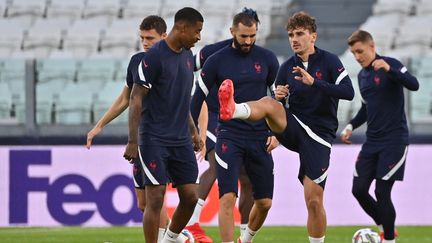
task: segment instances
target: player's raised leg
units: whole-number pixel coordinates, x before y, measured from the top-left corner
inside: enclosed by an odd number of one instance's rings
[[[234,100],[234,84],[232,80],[226,78],[222,83],[219,89],[220,115],[220,120],[227,121],[233,119],[239,119],[255,121],[265,118],[271,130],[276,133],[282,133],[285,129],[287,125],[285,109],[281,103],[267,96],[262,98],[259,100],[236,104]]]

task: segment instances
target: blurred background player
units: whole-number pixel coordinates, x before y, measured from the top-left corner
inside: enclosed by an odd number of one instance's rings
[[[134,80],[130,98],[129,125],[129,139],[123,157],[130,162],[139,156],[145,173],[146,199],[147,204],[144,213],[144,223],[145,239],[147,243],[157,243],[159,217],[164,200],[168,178],[177,189],[179,197],[179,203],[172,217],[172,221],[164,236],[162,243],[175,242],[192,215],[197,199],[197,191],[198,169],[194,151],[199,151],[203,145],[190,114],[190,96],[193,83],[193,56],[190,49],[199,40],[204,20],[201,14],[196,9],[185,7],[176,12],[174,19],[174,26],[166,38],[157,43],[148,51],[138,67],[139,80]],[[138,126],[140,133],[140,139],[138,148]]]
[[[128,65],[126,79],[126,83],[120,94],[108,110],[96,124],[87,134],[87,148],[90,149],[94,137],[98,135],[107,124],[120,115],[123,111],[127,109],[129,105],[129,99],[134,80],[138,78],[138,66],[140,62],[144,57],[146,52],[157,42],[165,38],[167,34],[166,33],[167,26],[164,20],[158,16],[151,15],[143,19],[139,27],[139,34],[144,52],[140,52],[132,56]],[[144,212],[146,204],[144,180],[144,172],[141,168],[139,159],[135,159],[133,166],[133,176],[138,208],[143,212]],[[169,222],[169,218],[165,207],[163,207],[161,213],[158,239],[161,240]]]
[[[201,228],[199,223],[201,211],[205,203],[205,201],[216,179],[216,169],[215,148],[217,133],[219,110],[219,102],[217,96],[217,88],[215,85],[209,92],[205,99],[204,105],[208,110],[208,124],[207,129],[204,130],[204,137],[202,136],[201,127],[200,128],[200,134],[203,141],[205,141],[205,156],[209,164],[209,168],[200,175],[200,183],[198,189],[198,194],[199,198],[193,214],[186,228],[194,235],[195,240],[204,243],[210,243],[212,242],[211,238],[206,235],[204,230]],[[242,234],[246,229],[249,218],[249,214],[253,204],[252,188],[249,179],[243,166],[241,167],[239,178],[240,184],[239,209],[241,218],[240,219],[240,234]],[[198,71],[198,81],[196,85],[204,85],[199,72],[208,58],[209,57],[216,52],[227,46],[231,46],[233,42],[232,38],[203,47],[196,55],[195,58],[195,70]],[[259,25],[259,19],[256,11],[245,7],[242,12],[251,14]],[[201,110],[200,117],[203,117],[203,110]],[[199,120],[198,125],[204,123],[200,120]]]
[[[358,75],[358,80],[362,101],[362,107],[341,133],[341,140],[347,144],[351,144],[350,138],[353,130],[367,122],[366,141],[363,145],[356,162],[353,181],[352,192],[363,209],[375,222],[378,226],[384,243],[395,242],[395,224],[396,212],[391,197],[392,188],[396,180],[403,181],[405,164],[409,141],[409,135],[405,113],[404,88],[413,91],[418,90],[419,84],[416,78],[410,74],[405,66],[399,61],[391,57],[381,56],[376,53],[374,41],[371,34],[362,30],[357,30],[348,39],[348,45],[355,58],[362,68]],[[375,200],[369,193],[369,189],[373,180],[375,180]]]
[[[266,125],[264,120],[252,123],[236,120],[234,121],[220,123],[217,134],[215,159],[218,163],[217,172],[220,200],[219,226],[222,242],[233,242],[234,232],[234,224],[233,211],[238,193],[238,179],[240,170],[243,164],[253,186],[255,202],[249,217],[249,222],[246,231],[237,242],[250,242],[264,222],[271,205],[273,190],[273,162],[270,152],[276,145]],[[242,12],[234,16],[231,32],[233,36],[233,43],[210,56],[205,63],[201,73],[202,81],[195,91],[192,102],[191,111],[196,120],[201,105],[213,86],[219,86],[224,79],[230,78],[236,81],[242,90],[238,98],[245,101],[258,99],[267,95],[267,89],[272,86],[279,66],[276,57],[271,51],[255,45],[257,26],[257,21],[253,15]]]
[[[328,171],[331,145],[335,137],[338,125],[337,116],[338,99],[353,100],[354,92],[350,79],[341,62],[337,56],[314,46],[317,36],[315,18],[304,12],[298,12],[288,19],[287,29],[290,44],[295,55],[281,65],[276,80],[275,98],[281,101],[287,97],[289,108],[284,107],[281,103],[269,97],[265,97],[257,101],[241,103],[242,101],[237,99],[239,90],[231,80],[225,80],[219,89],[220,115],[222,120],[241,119],[252,121],[266,119],[268,125],[282,145],[291,150],[299,153],[300,161],[300,168],[298,177],[304,188],[304,195],[308,213],[307,225],[310,243],[324,243],[327,222],[323,201],[324,189]]]

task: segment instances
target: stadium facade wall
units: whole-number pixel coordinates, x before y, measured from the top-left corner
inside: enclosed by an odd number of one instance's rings
[[[95,146],[88,150],[81,146],[0,146],[0,227],[23,226],[52,226],[75,225],[87,226],[140,225],[142,215],[136,207],[136,202],[133,191],[132,168],[122,157],[124,146]],[[394,202],[398,210],[396,223],[400,225],[432,225],[432,190],[430,186],[429,174],[432,169],[430,161],[432,154],[432,145],[411,145],[409,149],[404,183],[397,182],[393,194]],[[351,185],[354,163],[361,145],[334,145],[326,188],[325,200],[329,225],[372,225],[372,221],[365,215],[351,194]],[[304,205],[302,188],[297,178],[299,164],[297,155],[279,146],[273,153],[275,164],[275,188],[273,205],[265,225],[306,225],[306,209]],[[217,225],[218,201],[218,191],[215,184],[204,207],[201,221],[207,225]],[[178,201],[175,189],[169,188],[167,195],[168,212],[172,213]],[[202,161],[199,165],[201,173],[209,165]],[[240,214],[236,213],[237,224]]]

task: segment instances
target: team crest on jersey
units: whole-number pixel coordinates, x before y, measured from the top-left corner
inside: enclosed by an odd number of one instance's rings
[[[135,164],[134,163],[133,170],[133,174],[136,175],[139,173],[139,166]]]
[[[381,82],[380,77],[377,75],[374,76],[374,81],[377,87],[378,86],[379,86]]]
[[[262,72],[262,69],[260,64],[259,63],[255,63],[254,66],[256,73],[258,73],[258,74]]]
[[[222,143],[221,147],[222,153],[226,153],[228,149],[228,145],[226,143]]]
[[[188,58],[187,63],[187,65],[189,69],[192,69],[192,65],[190,60]]]
[[[322,80],[322,74],[320,70],[317,70],[315,73],[316,78],[320,80]]]
[[[155,171],[157,167],[157,163],[154,161],[150,161],[149,166],[150,170]]]

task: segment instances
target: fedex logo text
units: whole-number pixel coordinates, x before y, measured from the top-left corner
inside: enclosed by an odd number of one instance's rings
[[[122,225],[130,222],[139,223],[142,221],[142,213],[137,209],[135,197],[132,186],[131,178],[122,174],[112,174],[103,181],[97,189],[88,178],[79,174],[68,174],[59,177],[50,184],[49,177],[31,177],[28,170],[33,166],[50,166],[52,162],[50,150],[11,150],[9,154],[9,173],[10,177],[9,190],[9,224],[28,224],[28,216],[29,200],[29,193],[34,192],[43,192],[47,194],[46,206],[52,218],[64,225],[79,225],[85,223],[95,214],[96,210],[80,209],[76,212],[72,213],[65,210],[63,206],[67,203],[72,203],[76,205],[92,204],[96,205],[98,213],[107,222],[114,225]],[[133,203],[126,212],[119,212],[113,202],[113,196],[115,191],[120,187],[128,189],[134,198]],[[65,188],[72,185],[80,189],[79,192],[66,192]]]

